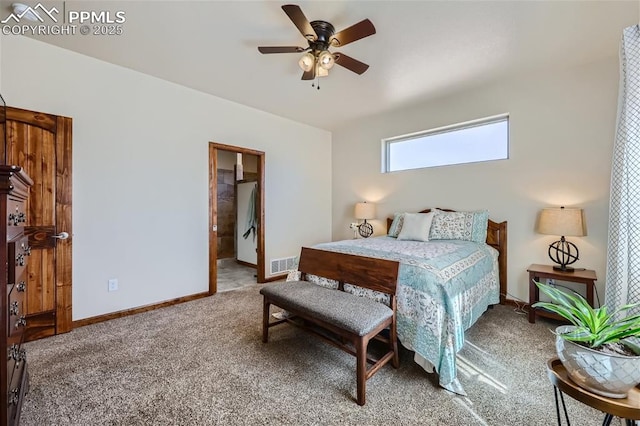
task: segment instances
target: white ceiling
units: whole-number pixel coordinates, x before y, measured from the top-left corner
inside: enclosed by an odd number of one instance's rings
[[[371,66],[361,77],[337,65],[328,77],[321,79],[321,90],[312,89],[311,82],[299,80],[302,73],[297,64],[299,54],[260,55],[256,46],[308,46],[304,39],[280,7],[285,2],[263,1],[66,1],[65,10],[123,10],[126,14],[123,36],[47,36],[44,41],[210,94],[324,129],[333,130],[349,120],[444,96],[518,73],[573,66],[617,55],[622,28],[640,22],[640,4],[637,0],[625,1],[313,1],[296,2],[309,20],[327,20],[339,31],[367,17],[374,22],[377,34],[332,51],[341,51]],[[3,0],[3,17],[10,11],[9,5]]]

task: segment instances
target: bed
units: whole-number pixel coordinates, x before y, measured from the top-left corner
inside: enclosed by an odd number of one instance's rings
[[[314,245],[319,249],[399,261],[400,265],[397,293],[397,313],[398,337],[403,346],[415,352],[415,361],[429,372],[436,371],[439,377],[439,385],[457,394],[466,395],[457,377],[456,356],[464,344],[464,334],[492,304],[504,303],[506,292],[507,222],[498,223],[489,219],[486,212],[486,238],[484,242],[459,239],[439,239],[426,242],[401,240],[388,236],[339,241]],[[385,301],[382,296],[350,285],[348,291]],[[434,214],[470,214],[474,212],[457,212],[446,209],[435,209]],[[394,220],[390,218],[387,223],[388,230],[392,227]],[[428,209],[419,213],[428,213],[432,210]]]

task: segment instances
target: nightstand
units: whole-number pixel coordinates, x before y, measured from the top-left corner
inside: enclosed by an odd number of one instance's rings
[[[531,264],[527,270],[529,273],[529,305],[528,322],[535,323],[536,316],[541,316],[561,320],[562,318],[553,313],[543,309],[530,307],[539,300],[539,290],[533,281],[540,281],[545,278],[561,281],[584,284],[586,287],[586,300],[592,306],[594,306],[594,286],[597,279],[595,271],[586,269],[582,270],[577,269],[573,272],[565,272],[554,270],[552,265]]]

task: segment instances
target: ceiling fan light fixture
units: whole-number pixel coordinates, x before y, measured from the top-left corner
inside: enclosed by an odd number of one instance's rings
[[[327,76],[331,68],[336,64],[359,75],[363,74],[370,66],[339,52],[333,54],[329,52],[329,48],[338,46],[342,47],[364,38],[375,34],[376,30],[373,24],[369,19],[365,19],[336,33],[335,28],[331,23],[323,20],[309,21],[298,5],[290,4],[281,5],[282,9],[296,27],[302,36],[307,40],[308,48],[296,46],[258,46],[258,51],[263,54],[297,53],[301,54],[298,63],[303,72],[301,80],[315,80],[319,77]],[[319,87],[319,81],[318,86],[314,83],[311,87]]]
[[[312,70],[315,64],[315,57],[310,52],[306,52],[308,53],[303,54],[298,63],[300,68],[304,71],[308,72]]]
[[[322,68],[326,70],[329,70],[334,66],[335,62],[335,56],[328,51],[326,50],[322,52],[321,52],[318,58],[321,69]]]
[[[329,73],[328,69],[322,68],[324,67],[319,66],[317,70],[317,76],[320,77],[325,77],[329,75]]]

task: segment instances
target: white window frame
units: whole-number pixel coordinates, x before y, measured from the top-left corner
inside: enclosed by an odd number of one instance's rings
[[[509,158],[509,147],[510,143],[509,130],[509,114],[505,113],[499,115],[478,119],[418,132],[382,139],[382,173],[390,173],[427,168],[440,167],[461,164],[467,164],[479,162],[496,161],[507,159]],[[451,132],[492,124],[501,122],[507,122],[506,149],[506,156],[501,158],[484,159],[475,161],[463,161],[438,165],[428,165],[403,169],[390,170],[390,148],[392,144],[441,134]]]

